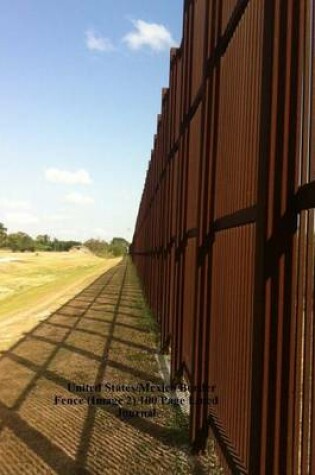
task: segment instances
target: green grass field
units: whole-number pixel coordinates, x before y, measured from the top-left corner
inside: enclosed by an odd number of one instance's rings
[[[71,298],[105,271],[119,262],[121,258],[111,259],[101,259],[90,253],[79,252],[51,253],[10,253],[0,252],[0,330],[2,334],[0,338],[0,349],[4,349],[1,341],[10,342],[20,335],[22,331],[28,330],[37,323],[39,318],[48,310],[54,310],[65,301]],[[6,259],[15,259],[10,262]]]

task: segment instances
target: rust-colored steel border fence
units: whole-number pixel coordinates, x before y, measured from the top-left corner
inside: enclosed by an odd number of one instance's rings
[[[226,473],[261,474],[315,474],[315,392],[314,253],[315,165],[314,16],[315,0],[187,0],[184,7],[183,38],[180,48],[171,50],[170,85],[162,93],[162,108],[137,220],[131,252],[143,284],[148,301],[161,327],[163,349],[171,348],[171,368],[173,381],[184,376],[198,389],[192,393],[191,420],[191,441],[197,449],[204,447],[209,431],[215,437],[222,464]],[[208,404],[208,393],[201,389],[215,385],[218,405]]]

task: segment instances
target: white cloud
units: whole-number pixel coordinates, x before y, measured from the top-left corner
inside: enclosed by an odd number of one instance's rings
[[[90,196],[89,196],[74,192],[67,195],[66,194],[65,200],[67,203],[78,204],[83,204],[81,205],[88,204],[92,204],[94,203],[94,199]]]
[[[9,210],[30,210],[31,206],[30,202],[22,200],[12,200],[5,198],[0,198],[0,208],[3,208]]]
[[[85,169],[80,169],[74,172],[72,172],[55,168],[50,168],[45,170],[45,176],[46,180],[52,183],[57,183],[73,185],[74,184],[82,184],[87,185],[92,183],[89,173]]]
[[[148,46],[155,51],[161,51],[170,48],[171,46],[175,46],[175,42],[171,34],[164,25],[152,23],[148,23],[139,19],[131,22],[134,24],[135,30],[131,32],[124,36],[123,40],[131,50],[138,50],[144,46]]]
[[[47,221],[52,222],[58,222],[65,221],[69,219],[69,216],[65,214],[53,214],[49,215],[46,215],[45,218]]]
[[[5,220],[9,222],[10,223],[15,223],[21,225],[34,224],[39,222],[39,218],[36,216],[30,213],[17,213],[13,212],[11,213],[7,213],[5,216]]]
[[[109,52],[114,50],[115,49],[110,39],[102,36],[100,34],[93,30],[87,30],[85,33],[86,41],[86,45],[89,50],[101,52]]]

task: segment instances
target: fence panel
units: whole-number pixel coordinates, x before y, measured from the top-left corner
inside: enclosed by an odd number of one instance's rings
[[[217,450],[226,473],[261,474],[315,474],[315,326],[314,322],[315,216],[315,189],[314,116],[315,112],[314,49],[315,1],[275,0],[185,0],[182,45],[171,51],[169,88],[163,91],[162,109],[138,215],[131,252],[141,278],[148,301],[162,329],[162,348],[171,350],[171,376],[174,381],[184,377],[197,388],[192,394],[190,417],[192,442],[197,449],[204,448],[209,430],[217,441]],[[218,405],[207,402],[211,392],[202,391],[202,386],[215,387]]]

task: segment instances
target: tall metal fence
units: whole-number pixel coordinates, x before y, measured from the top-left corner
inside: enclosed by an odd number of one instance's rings
[[[171,50],[170,86],[162,92],[162,107],[140,207],[131,251],[149,302],[162,330],[162,345],[171,348],[171,367],[173,380],[185,376],[198,390],[192,393],[191,420],[191,440],[196,448],[203,448],[209,431],[215,438],[225,473],[262,474],[315,474],[315,394],[314,253],[315,161],[314,14],[315,0],[187,0],[184,7],[183,36],[180,48]],[[201,385],[216,387],[217,405],[209,404]]]

